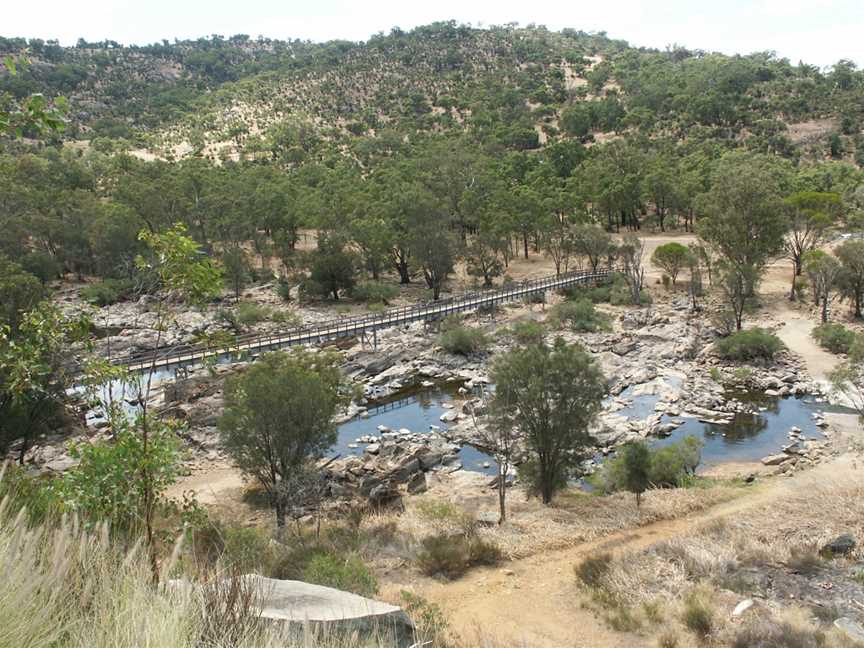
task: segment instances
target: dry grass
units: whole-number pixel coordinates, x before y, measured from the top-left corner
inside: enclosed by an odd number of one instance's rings
[[[508,495],[508,522],[501,527],[493,524],[478,527],[478,536],[497,543],[506,559],[517,559],[543,552],[563,549],[601,538],[621,530],[640,527],[660,521],[680,518],[732,499],[745,492],[738,487],[719,484],[709,488],[669,489],[645,493],[640,512],[636,508],[632,496],[622,493],[606,496],[594,496],[575,489],[561,494],[549,508],[534,499],[528,500],[519,488]],[[416,538],[446,532],[456,532],[463,529],[465,516],[472,520],[483,511],[493,518],[498,506],[492,491],[468,498],[461,498],[438,491],[408,501],[405,513],[398,518],[399,530]],[[452,510],[463,512],[440,518],[428,515],[429,508],[442,505],[429,502],[447,502]]]
[[[841,464],[830,479],[831,468],[820,474],[802,475],[799,481],[790,480],[787,488],[768,504],[742,510],[732,516],[709,523],[696,532],[670,539],[645,550],[615,556],[604,573],[602,587],[609,600],[632,609],[661,602],[668,610],[674,610],[681,632],[670,627],[668,634],[658,637],[658,645],[678,645],[683,634],[692,638],[708,635],[716,645],[809,648],[848,646],[838,632],[821,626],[812,609],[784,608],[785,602],[762,603],[739,619],[732,619],[728,614],[741,597],[730,592],[739,569],[766,567],[804,575],[816,574],[826,564],[818,555],[818,547],[841,533],[850,533],[859,538],[864,537],[864,476]],[[826,620],[831,622],[836,615],[832,612]]]
[[[848,532],[859,538],[864,536],[864,488],[859,479],[854,482],[826,482],[802,487],[770,504],[756,508],[728,519],[710,524],[697,533],[668,540],[645,551],[617,558],[609,571],[607,585],[633,604],[658,596],[678,596],[695,582],[721,577],[740,566],[767,564],[782,565],[793,571],[805,573],[819,568],[819,559],[815,549],[841,533]]]
[[[0,647],[26,646],[30,648],[165,648],[277,648],[329,648],[387,646],[395,645],[386,627],[374,633],[340,635],[312,627],[292,627],[262,623],[256,610],[259,593],[243,587],[239,579],[215,579],[199,588],[165,586],[168,573],[178,570],[179,540],[174,552],[162,563],[162,583],[154,584],[147,557],[140,544],[129,547],[118,545],[111,537],[106,523],[87,529],[73,516],[36,524],[28,522],[27,512],[8,494],[0,502]],[[0,487],[3,481],[3,470],[0,466]]]

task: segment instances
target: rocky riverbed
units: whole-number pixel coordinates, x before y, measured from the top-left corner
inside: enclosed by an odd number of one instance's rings
[[[744,390],[778,398],[818,394],[820,386],[811,380],[793,354],[783,351],[773,363],[744,368],[723,363],[710,349],[717,332],[688,310],[684,302],[673,302],[642,309],[608,309],[615,319],[612,332],[577,334],[566,331],[549,331],[548,340],[561,335],[567,342],[578,342],[591,352],[607,378],[610,395],[593,431],[598,458],[630,440],[667,437],[692,420],[720,427],[731,424],[737,415],[758,413],[759,406],[734,396]],[[432,470],[445,474],[463,468],[459,450],[467,444],[477,443],[477,425],[483,426],[490,379],[490,359],[516,344],[503,330],[513,319],[543,319],[545,315],[530,306],[517,304],[503,308],[496,321],[480,315],[468,317],[467,324],[486,328],[494,341],[485,353],[467,357],[447,353],[437,345],[437,335],[420,324],[379,332],[377,349],[357,342],[344,350],[344,373],[362,389],[363,397],[342,413],[341,422],[368,416],[368,409],[383,399],[445,383],[459,383],[459,392],[440,417],[440,424],[428,429],[371,429],[357,441],[358,454],[326,460],[331,494],[340,498],[363,497],[379,503],[395,499],[400,492],[417,493],[425,489],[425,473]],[[154,397],[154,405],[163,413],[187,422],[184,440],[191,452],[190,462],[199,467],[211,461],[225,459],[215,427],[223,407],[222,389],[225,376],[244,369],[245,363],[230,363],[197,369],[182,378],[162,381]],[[787,442],[765,457],[765,463],[785,472],[816,461],[830,451],[830,430],[825,438],[802,438],[796,430],[791,425]],[[28,452],[26,461],[45,470],[62,470],[75,464],[57,438],[43,440]],[[200,312],[178,317],[177,340],[185,340],[208,321]],[[140,304],[128,304],[109,310],[106,321],[129,322],[127,310],[147,307]],[[104,422],[91,414],[88,438],[99,438]],[[142,349],[140,338],[148,328],[131,335],[137,341],[128,348]],[[826,424],[816,411],[816,424],[824,431]],[[148,315],[147,310],[138,313],[142,322]]]

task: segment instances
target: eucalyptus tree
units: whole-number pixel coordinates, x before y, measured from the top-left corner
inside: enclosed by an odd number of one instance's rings
[[[850,300],[853,306],[853,317],[860,319],[862,315],[862,306],[864,306],[864,240],[857,239],[845,241],[835,248],[834,253],[837,257],[841,265],[841,273],[839,279],[839,288],[844,296]]]
[[[794,193],[785,200],[789,214],[789,228],[784,241],[784,253],[792,261],[793,267],[792,283],[789,298],[794,301],[796,293],[795,288],[796,279],[803,272],[804,258],[809,252],[817,249],[825,240],[829,229],[835,221],[841,207],[841,197],[835,193],[803,191]]]
[[[738,294],[737,286],[743,286],[742,300],[754,297],[756,286],[768,263],[782,255],[789,225],[783,198],[791,184],[791,169],[789,163],[767,155],[733,152],[726,155],[718,162],[713,174],[711,189],[700,196],[699,203],[703,216],[697,224],[697,232],[723,262],[725,278],[724,283],[737,288],[730,294]],[[736,323],[740,329],[743,305],[736,301],[732,308],[737,312]],[[738,274],[734,279],[729,277],[730,273]]]
[[[495,414],[495,426],[502,430],[517,430],[527,449],[527,461],[519,468],[534,490],[539,493],[544,504],[549,504],[556,493],[566,485],[568,479],[577,475],[582,461],[592,445],[589,430],[599,411],[607,387],[602,374],[589,355],[577,345],[569,346],[560,338],[551,347],[535,344],[512,350],[494,364],[492,373],[496,388],[492,409]]]

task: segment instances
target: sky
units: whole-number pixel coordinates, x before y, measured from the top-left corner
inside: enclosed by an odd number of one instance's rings
[[[480,26],[517,22],[523,25],[533,23],[557,30],[567,27],[588,31],[606,31],[610,37],[624,39],[634,45],[661,48],[673,45],[732,54],[771,50],[797,64],[798,60],[823,67],[845,58],[864,68],[864,0],[594,0],[548,0],[541,2],[506,0],[362,0],[131,0],[7,0],[0,16],[0,35],[57,39],[64,44],[74,44],[80,36],[90,41],[109,39],[126,44],[146,44],[166,39],[238,34],[319,41],[334,39],[363,40],[376,33],[397,26],[405,30],[442,19]]]

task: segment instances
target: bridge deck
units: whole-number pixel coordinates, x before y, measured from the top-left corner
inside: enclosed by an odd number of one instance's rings
[[[282,332],[265,335],[240,336],[229,346],[216,348],[200,347],[166,350],[157,354],[140,355],[132,358],[119,360],[116,364],[125,366],[130,372],[167,368],[197,363],[209,358],[231,354],[254,353],[308,343],[319,343],[337,338],[354,336],[383,329],[419,321],[434,321],[455,313],[467,311],[519,299],[530,295],[581,284],[608,281],[612,275],[607,269],[594,272],[572,272],[511,285],[495,290],[470,293],[439,301],[388,310],[379,314],[328,321],[319,325],[298,327]]]

